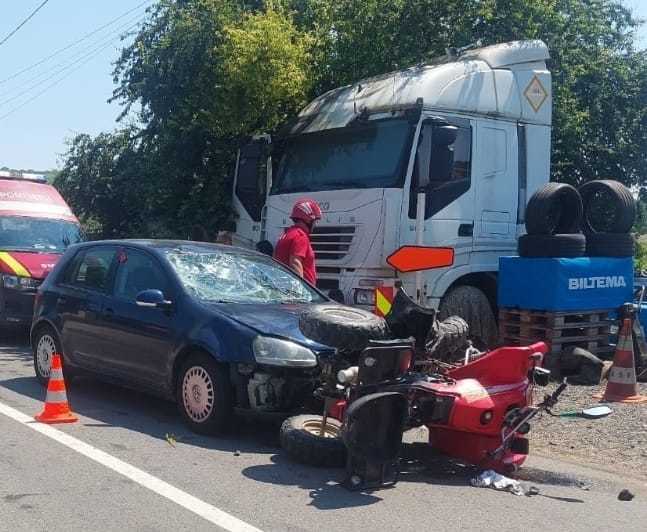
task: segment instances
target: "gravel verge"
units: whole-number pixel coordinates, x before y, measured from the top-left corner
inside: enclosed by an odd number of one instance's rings
[[[555,417],[545,414],[537,417],[532,424],[531,439],[531,454],[536,451],[540,454],[578,462],[638,479],[647,480],[647,403],[640,404],[606,403],[613,411],[609,416],[595,420],[581,418]],[[599,386],[569,386],[562,395],[559,402],[553,410],[554,413],[578,410],[599,404],[599,400],[592,397],[597,393],[603,393],[606,382]],[[539,400],[544,392],[552,392],[557,385],[553,384],[546,388],[536,388],[536,396]],[[641,383],[639,387],[643,395],[647,395],[647,384]]]

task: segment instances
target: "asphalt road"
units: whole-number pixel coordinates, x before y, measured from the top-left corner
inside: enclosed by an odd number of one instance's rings
[[[79,379],[68,388],[68,397],[80,422],[46,429],[29,418],[40,411],[45,392],[34,379],[31,355],[24,343],[13,340],[0,343],[0,530],[14,531],[137,530],[262,530],[267,531],[336,530],[366,531],[415,529],[486,530],[646,530],[647,516],[647,485],[603,472],[544,458],[532,457],[524,471],[524,485],[538,486],[540,494],[530,498],[468,486],[473,471],[443,462],[430,469],[412,463],[395,488],[367,493],[351,493],[336,485],[343,475],[341,470],[318,470],[291,463],[279,450],[276,426],[240,420],[227,438],[208,438],[190,433],[182,424],[174,405],[89,379]],[[617,493],[627,486],[637,495],[632,502],[618,502]]]

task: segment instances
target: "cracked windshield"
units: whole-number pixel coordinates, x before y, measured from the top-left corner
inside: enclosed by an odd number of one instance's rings
[[[306,303],[323,301],[320,295],[300,279],[266,259],[253,256],[216,252],[192,252],[169,250],[166,255],[187,291],[200,300],[216,302],[257,303]]]

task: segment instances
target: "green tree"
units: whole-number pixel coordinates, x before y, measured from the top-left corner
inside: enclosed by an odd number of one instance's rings
[[[327,90],[366,77],[417,64],[445,54],[446,47],[480,43],[484,45],[518,39],[543,39],[550,47],[554,102],[552,179],[577,183],[598,177],[615,178],[631,186],[647,187],[647,55],[633,46],[637,22],[619,0],[159,0],[131,45],[123,50],[115,66],[113,99],[125,105],[120,120],[133,120],[137,125],[104,137],[73,139],[60,182],[77,211],[99,218],[108,235],[148,234],[185,237],[194,225],[206,227],[211,235],[231,222],[230,189],[236,148],[251,134],[275,131],[292,117],[306,101]],[[103,201],[120,201],[130,222],[119,223],[104,207]],[[101,158],[104,153],[117,157],[110,174],[102,169],[110,162]],[[104,182],[106,175],[125,188],[118,194]]]

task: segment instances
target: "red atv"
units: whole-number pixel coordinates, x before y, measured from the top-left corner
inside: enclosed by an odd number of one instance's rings
[[[347,487],[355,489],[379,486],[395,482],[399,471],[398,458],[404,430],[415,427],[427,426],[432,448],[458,460],[484,468],[508,473],[522,465],[528,453],[528,441],[525,436],[530,429],[528,422],[541,408],[553,406],[565,386],[536,406],[532,406],[533,385],[547,385],[549,372],[540,366],[547,347],[543,342],[526,347],[502,347],[461,365],[442,364],[430,358],[427,350],[429,332],[435,318],[433,311],[418,306],[400,289],[387,320],[391,333],[408,340],[372,341],[362,352],[355,366],[339,369],[336,356],[323,361],[323,381],[316,393],[324,402],[323,416],[297,416],[286,420],[281,429],[281,441],[285,450],[296,460],[314,465],[347,465]]]

